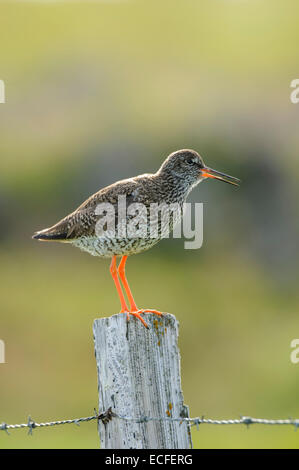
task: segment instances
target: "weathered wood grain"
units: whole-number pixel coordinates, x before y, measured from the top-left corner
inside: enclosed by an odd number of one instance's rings
[[[175,317],[169,313],[160,318],[149,313],[144,316],[150,327],[148,330],[138,321],[132,317],[129,323],[123,313],[106,318],[96,319],[93,326],[98,377],[99,401],[99,412],[105,412],[110,406],[116,414],[121,416],[138,417],[188,417],[188,408],[184,405],[181,387],[180,368],[180,356],[178,346],[178,323]],[[113,449],[139,448],[144,449],[186,449],[191,447],[190,429],[186,422],[154,421],[140,423],[125,421],[114,417],[108,424],[99,423],[99,431],[102,448]]]

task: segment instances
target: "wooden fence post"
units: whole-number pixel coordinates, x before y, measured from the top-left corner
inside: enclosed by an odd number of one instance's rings
[[[93,328],[98,376],[99,404],[99,412],[106,412],[111,406],[113,412],[120,416],[133,417],[155,417],[168,418],[190,417],[188,407],[184,405],[181,388],[180,367],[180,358],[178,346],[178,322],[172,314],[164,314],[162,318],[146,313],[144,317],[150,327],[146,329],[141,322],[132,317],[128,323],[125,314],[118,314],[107,318],[95,319]],[[190,429],[189,424],[185,422],[156,420],[145,422],[126,421],[116,417],[106,424],[100,421],[98,425],[102,449],[187,449],[192,446]]]

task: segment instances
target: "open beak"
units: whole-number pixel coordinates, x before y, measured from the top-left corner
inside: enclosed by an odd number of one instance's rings
[[[209,168],[205,167],[201,170],[201,176],[205,178],[211,178],[226,182],[227,183],[237,186],[239,186],[241,182],[239,179],[228,175]]]

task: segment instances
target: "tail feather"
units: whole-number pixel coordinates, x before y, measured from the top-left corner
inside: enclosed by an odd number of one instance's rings
[[[31,238],[43,241],[62,241],[67,239],[67,233],[65,232],[56,232],[58,231],[51,229],[53,228],[48,228],[41,231],[35,232]]]

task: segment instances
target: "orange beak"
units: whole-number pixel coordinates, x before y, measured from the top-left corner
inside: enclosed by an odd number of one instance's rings
[[[241,182],[239,179],[228,175],[209,168],[205,167],[201,170],[201,176],[205,178],[211,178],[226,182],[227,183],[237,186],[239,186]]]

